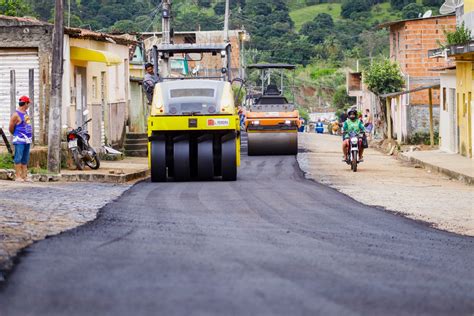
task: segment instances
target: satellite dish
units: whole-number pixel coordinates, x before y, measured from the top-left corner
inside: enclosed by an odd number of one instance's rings
[[[441,14],[450,14],[456,11],[456,9],[460,7],[464,4],[464,0],[445,0],[445,1],[439,10]]]
[[[422,17],[424,18],[428,18],[432,16],[432,10],[429,10],[425,12]]]

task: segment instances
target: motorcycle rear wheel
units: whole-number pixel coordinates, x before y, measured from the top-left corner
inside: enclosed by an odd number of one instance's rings
[[[90,169],[96,170],[100,168],[100,161],[96,153],[93,157],[93,160],[85,162]]]
[[[79,156],[79,152],[77,150],[73,150],[72,153],[74,162],[76,166],[77,170],[83,170],[85,165],[83,159]]]

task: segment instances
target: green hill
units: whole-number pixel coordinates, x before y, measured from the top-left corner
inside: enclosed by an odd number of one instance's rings
[[[290,3],[290,9],[291,7],[290,16],[295,24],[296,30],[299,30],[303,24],[314,19],[314,17],[321,13],[326,13],[331,15],[335,21],[343,18],[340,16],[341,10],[341,3],[326,3],[303,7],[302,4],[296,0]],[[401,17],[399,11],[395,12],[391,11],[391,7],[389,1],[373,6],[371,10],[371,17],[366,21],[370,24],[378,23],[400,19]]]

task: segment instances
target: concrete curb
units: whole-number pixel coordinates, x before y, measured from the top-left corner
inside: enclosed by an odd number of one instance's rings
[[[121,184],[142,178],[148,177],[150,174],[150,170],[143,170],[139,171],[133,172],[117,175],[118,174],[95,174],[91,173],[69,174],[61,174],[61,181],[74,182],[91,182],[110,183]]]
[[[54,182],[58,181],[73,182],[85,182],[108,183],[121,184],[126,183],[131,181],[148,177],[150,174],[150,170],[142,170],[133,172],[121,174],[114,174],[84,173],[68,174],[54,175],[50,175],[36,174],[32,175],[32,180],[35,182]],[[14,171],[1,169],[0,172],[0,180],[14,180]]]
[[[403,161],[408,162],[413,164],[417,164],[421,166],[425,169],[445,175],[449,177],[457,180],[463,182],[468,185],[474,185],[474,177],[469,176],[449,169],[444,168],[428,163],[416,158],[408,156],[403,153],[397,154],[397,158]]]

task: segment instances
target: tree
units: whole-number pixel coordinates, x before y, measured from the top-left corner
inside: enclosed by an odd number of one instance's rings
[[[422,3],[425,6],[435,7],[439,7],[443,4],[445,0],[423,0]]]
[[[405,83],[398,64],[387,59],[373,63],[363,75],[365,84],[367,85],[368,89],[377,95],[379,95],[401,91]],[[385,126],[384,131],[386,137],[388,135],[387,118],[390,118],[390,113],[387,113],[387,110],[385,106],[381,106],[383,115],[382,120]]]
[[[401,9],[411,3],[413,3],[413,0],[390,0],[391,7],[394,9],[399,10],[403,10]]]
[[[23,16],[29,13],[30,12],[30,8],[29,7],[24,0],[0,0],[0,14],[10,16]]]
[[[346,0],[342,3],[341,12],[341,16],[347,19],[350,18],[353,13],[358,13],[368,11],[371,9],[370,4],[365,0]]]
[[[405,83],[404,79],[402,75],[398,64],[389,60],[390,59],[386,59],[378,62],[375,62],[370,66],[368,70],[364,72],[364,82],[367,86],[369,90],[378,95],[396,92],[401,91]]]
[[[402,18],[405,19],[411,19],[418,18],[421,13],[422,15],[425,9],[422,5],[416,3],[412,3],[407,5],[402,9]]]
[[[327,36],[333,34],[334,30],[334,22],[332,18],[329,14],[323,13],[317,15],[313,21],[308,22],[303,25],[300,31],[300,34],[305,35],[311,43],[316,44],[322,43]]]

